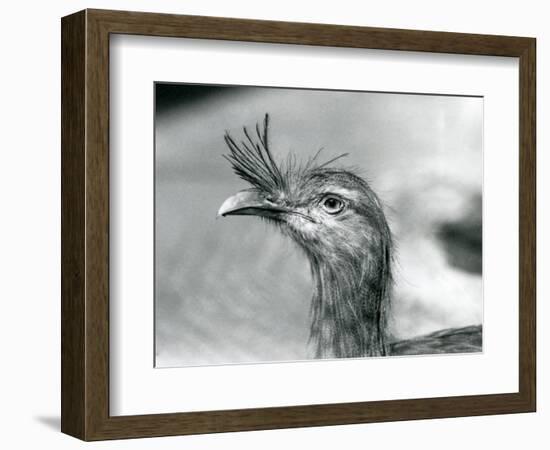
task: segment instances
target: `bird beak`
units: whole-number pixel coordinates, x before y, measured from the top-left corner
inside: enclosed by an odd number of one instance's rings
[[[218,216],[239,215],[253,215],[271,218],[278,218],[288,210],[266,200],[263,196],[253,191],[241,191],[236,194],[226,199],[219,209]]]

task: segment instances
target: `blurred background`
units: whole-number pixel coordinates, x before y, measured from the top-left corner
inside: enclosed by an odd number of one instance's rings
[[[350,155],[337,164],[356,167],[381,198],[397,245],[391,331],[394,339],[404,339],[443,329],[482,323],[482,158],[483,98],[449,96],[157,83],[155,121],[155,367],[297,360],[306,359],[312,286],[307,260],[286,237],[255,217],[215,218],[219,205],[229,196],[248,186],[234,174],[222,154],[227,152],[222,136],[226,130],[239,139],[244,125],[252,129],[268,112],[271,118],[270,149],[280,159],[292,151],[300,159],[314,154],[322,146],[325,160],[347,151]]]

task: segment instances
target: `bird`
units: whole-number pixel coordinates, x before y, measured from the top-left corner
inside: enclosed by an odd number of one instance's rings
[[[309,338],[314,358],[346,358],[391,356],[396,354],[437,353],[450,351],[454,348],[464,352],[475,351],[480,347],[480,327],[475,326],[442,331],[418,338],[393,342],[388,329],[391,310],[393,279],[392,269],[395,245],[382,202],[366,180],[355,169],[336,167],[335,162],[349,154],[343,153],[326,161],[320,159],[321,149],[304,162],[298,162],[291,153],[285,161],[277,162],[271,152],[269,143],[270,117],[265,113],[262,126],[258,122],[252,133],[244,126],[242,140],[236,140],[227,130],[223,138],[230,153],[222,155],[230,164],[234,173],[251,186],[227,198],[218,209],[218,216],[256,216],[275,226],[301,249],[309,262],[313,285],[310,313],[311,319]]]

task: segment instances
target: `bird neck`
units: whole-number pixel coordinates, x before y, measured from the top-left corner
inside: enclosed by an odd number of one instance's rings
[[[310,261],[314,284],[314,293],[311,306],[312,322],[310,341],[313,345],[316,358],[330,358],[384,356],[388,354],[386,339],[387,317],[389,310],[391,284],[390,255],[390,247],[380,243],[375,259],[364,254],[362,258],[325,261],[310,255]]]

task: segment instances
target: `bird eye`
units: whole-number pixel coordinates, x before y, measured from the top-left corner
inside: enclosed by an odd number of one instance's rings
[[[336,214],[342,211],[344,207],[344,202],[340,198],[333,196],[327,196],[321,201],[321,205],[324,210],[330,214]]]

